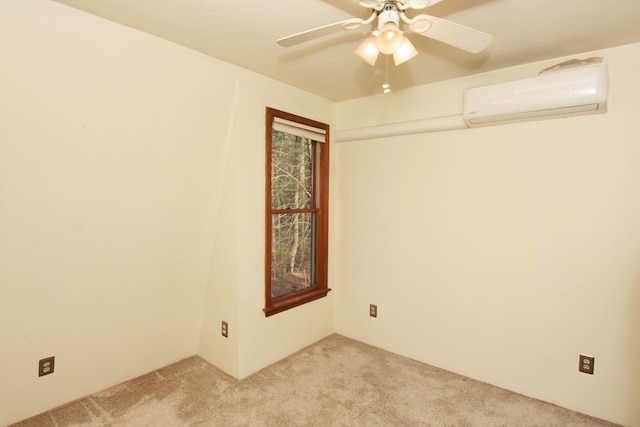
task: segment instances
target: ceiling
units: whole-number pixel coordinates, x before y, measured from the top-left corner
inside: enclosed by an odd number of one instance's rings
[[[372,13],[351,0],[55,0],[68,5],[162,38],[319,95],[334,101],[342,101],[382,93],[382,83],[388,83],[396,90],[542,60],[572,55],[580,59],[582,53],[640,41],[640,0],[444,0],[425,9],[407,11],[408,16],[426,13],[492,34],[495,40],[482,53],[472,54],[415,34],[407,34],[419,52],[418,56],[397,67],[382,54],[373,68],[352,53],[371,29],[372,24],[353,30],[346,30],[285,49],[275,42],[279,38],[324,25],[356,17],[365,19]]]

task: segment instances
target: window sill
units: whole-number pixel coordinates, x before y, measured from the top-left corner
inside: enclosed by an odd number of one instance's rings
[[[294,296],[289,296],[285,299],[281,301],[277,301],[268,306],[263,309],[266,317],[276,314],[301,305],[326,296],[331,289],[327,288],[322,289],[318,289]]]

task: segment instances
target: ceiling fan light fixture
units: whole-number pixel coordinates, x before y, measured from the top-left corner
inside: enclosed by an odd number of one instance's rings
[[[374,66],[378,56],[379,52],[376,41],[377,41],[375,35],[371,35],[362,42],[354,52],[357,55],[366,62],[372,66]]]
[[[403,34],[398,27],[394,22],[386,22],[382,27],[377,38],[377,46],[380,51],[385,54],[391,54],[398,50],[402,44],[403,40]]]
[[[418,52],[413,45],[406,36],[403,36],[402,44],[401,44],[400,48],[393,53],[394,62],[395,66],[397,66],[403,63],[416,56]]]

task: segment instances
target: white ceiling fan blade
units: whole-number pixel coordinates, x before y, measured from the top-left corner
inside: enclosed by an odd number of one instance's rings
[[[414,29],[414,33],[434,39],[472,53],[477,53],[485,49],[493,41],[493,36],[478,30],[447,20],[429,15],[419,15],[411,20],[416,23],[416,27],[424,27],[424,21],[430,21],[431,25],[425,31],[417,31],[418,28]]]
[[[309,41],[320,37],[338,32],[347,29],[354,29],[367,22],[359,18],[352,18],[347,20],[342,21],[322,26],[284,37],[277,40],[278,44],[284,47],[288,47]]]
[[[421,9],[432,6],[442,1],[443,0],[405,0],[404,3],[404,7],[401,7],[403,10],[411,8],[412,9]]]
[[[420,9],[428,7],[438,3],[443,0],[396,0],[397,7],[401,10],[412,9]],[[385,0],[356,0],[361,7],[374,9],[378,10],[382,10]]]

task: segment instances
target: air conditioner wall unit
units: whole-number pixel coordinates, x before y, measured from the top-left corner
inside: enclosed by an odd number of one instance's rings
[[[523,121],[567,117],[578,115],[605,113],[607,108],[608,86],[608,69],[606,64],[595,64],[555,71],[546,72],[530,78],[467,89],[464,93],[463,120],[468,127],[489,126]]]

